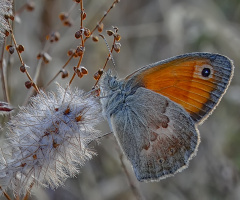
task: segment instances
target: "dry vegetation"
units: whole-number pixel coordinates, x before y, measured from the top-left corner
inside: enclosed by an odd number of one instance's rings
[[[106,30],[114,30],[112,26],[118,27],[118,32],[121,36],[121,50],[119,54],[113,52],[116,69],[120,77],[124,77],[138,68],[150,63],[176,55],[188,52],[210,52],[219,53],[227,56],[233,60],[235,65],[235,75],[229,89],[217,109],[200,128],[201,142],[197,156],[191,161],[188,169],[171,178],[153,183],[138,183],[128,161],[124,158],[120,159],[117,143],[111,134],[101,140],[100,145],[94,144],[97,155],[80,169],[81,173],[75,178],[68,179],[63,186],[55,190],[38,188],[33,190],[33,195],[27,199],[93,200],[91,199],[105,200],[136,199],[136,195],[131,187],[121,162],[125,164],[134,186],[138,187],[146,199],[151,200],[159,199],[178,200],[198,200],[227,199],[236,200],[240,198],[240,108],[240,69],[240,2],[236,0],[229,1],[223,0],[214,0],[193,1],[187,0],[179,1],[151,0],[153,1],[135,0],[128,1],[122,0],[107,16],[103,21],[104,27],[102,34],[106,36],[111,48],[113,37],[107,36]],[[25,50],[21,55],[25,64],[29,66],[28,72],[38,87],[43,88],[61,69],[72,55],[68,55],[69,49],[76,49],[81,43],[81,39],[76,39],[76,34],[80,26],[80,6],[71,0],[58,0],[18,1],[14,0],[14,11],[18,12],[12,27],[17,43],[23,45]],[[109,52],[103,39],[98,36],[99,42],[95,42],[90,39],[86,41],[84,56],[71,59],[66,68],[69,74],[66,78],[62,79],[63,72],[54,80],[63,85],[70,81],[74,73],[74,66],[78,66],[79,61],[87,70],[89,74],[82,76],[75,68],[76,75],[71,84],[89,92],[96,82],[93,76],[98,70],[104,67]],[[26,104],[29,96],[34,94],[34,90],[25,88],[27,76],[19,70],[21,64],[16,52],[11,55],[5,49],[4,56],[6,66],[5,70],[10,103],[15,107]],[[97,23],[112,4],[114,0],[83,1],[84,9],[86,13],[86,18],[83,22],[85,27],[92,31]],[[70,12],[69,20],[60,20],[59,16],[63,12]],[[107,124],[101,124],[98,128],[104,133],[110,132]],[[34,3],[34,8],[30,13],[31,7],[22,7],[27,2]],[[52,82],[45,90],[53,90],[57,87]],[[7,116],[0,118],[3,123],[9,121]],[[5,45],[13,44],[9,36]],[[6,97],[1,91],[0,98],[3,101]],[[112,68],[112,62],[108,62],[107,68]],[[98,31],[94,31],[94,36],[98,35]],[[55,42],[50,42],[51,38]],[[2,195],[0,199],[5,199]],[[61,35],[56,34],[55,30]]]

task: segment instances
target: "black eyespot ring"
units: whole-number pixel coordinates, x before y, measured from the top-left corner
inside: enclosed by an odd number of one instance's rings
[[[211,72],[210,68],[204,68],[201,73],[203,77],[210,77],[208,76],[212,73]]]

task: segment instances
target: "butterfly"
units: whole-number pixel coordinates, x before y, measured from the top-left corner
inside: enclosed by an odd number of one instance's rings
[[[218,104],[226,91],[232,79],[234,67],[232,61],[225,56],[217,54],[207,53],[188,53],[170,58],[142,67],[128,76],[124,79],[119,79],[110,72],[105,72],[100,81],[101,101],[104,116],[107,120],[109,125],[124,153],[132,164],[136,177],[140,181],[158,181],[167,177],[172,176],[186,168],[191,160],[196,154],[200,141],[200,136],[197,128],[199,124],[203,123],[212,112]]]

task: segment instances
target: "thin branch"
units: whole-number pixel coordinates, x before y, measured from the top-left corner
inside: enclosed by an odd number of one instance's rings
[[[0,61],[0,70],[1,76],[2,88],[4,99],[4,101],[9,103],[9,97],[7,83],[5,80],[5,75],[3,67],[3,63],[4,59],[3,60],[4,55],[5,43],[5,38],[4,41],[2,45],[2,49]]]
[[[12,27],[10,30],[10,33],[13,40],[14,44],[15,47],[19,58],[21,63],[23,66],[25,65],[23,61],[22,57],[18,49],[18,46],[15,38],[13,32]],[[30,81],[31,81],[33,85],[31,85],[35,88],[36,92],[40,93],[39,92],[39,90],[37,86],[33,80],[32,79],[30,75],[27,70],[27,68],[25,72],[25,73]],[[8,20],[8,22],[10,28],[11,26]]]
[[[24,200],[28,200],[28,198],[30,194],[31,190],[33,187],[34,186],[34,182],[32,182],[31,185],[30,185],[28,190],[26,194],[23,199]]]
[[[83,0],[81,0],[80,3],[80,10],[81,8],[80,13],[81,11],[80,20],[80,30],[84,29],[83,28],[83,9],[84,11],[83,4]],[[79,68],[83,58],[84,52],[84,50],[80,57],[76,68]],[[81,33],[81,36],[80,36],[82,48],[84,48],[85,40],[83,40],[83,36]],[[74,73],[70,81],[69,80],[69,84],[70,86],[72,82],[76,75],[76,73]]]
[[[96,28],[92,28],[94,29],[92,30],[90,35],[92,35],[95,30],[97,29],[99,24],[101,24],[110,11],[114,8],[115,4],[119,3],[121,1],[119,0],[115,0],[109,8],[102,17],[98,23],[95,27]],[[85,37],[84,42],[89,38],[90,37]]]
[[[62,68],[63,69],[67,66],[73,57],[74,56],[74,52],[69,58],[67,62],[65,63],[61,69],[61,70],[59,70],[57,74],[50,80],[44,88],[47,88],[57,77],[62,71]]]
[[[123,160],[123,156],[124,156],[122,152],[119,147],[118,145],[117,150],[119,154],[119,156],[122,166],[122,167],[125,173],[129,183],[131,189],[133,193],[137,200],[145,200],[145,199],[136,183],[135,182],[130,175],[125,164]]]
[[[104,66],[103,67],[103,71],[105,69],[108,62],[112,56],[113,48],[114,50],[114,45],[116,41],[115,36],[114,38],[111,50],[109,49],[109,45],[108,47],[109,53],[105,62]],[[95,83],[93,88],[95,88],[96,87],[98,83],[101,78],[102,75],[99,75],[101,76],[97,79],[96,83]],[[99,35],[105,40],[104,36],[100,34]]]
[[[7,200],[11,200],[10,196],[5,192],[3,190],[1,186],[0,187],[0,191],[1,189],[4,195]]]

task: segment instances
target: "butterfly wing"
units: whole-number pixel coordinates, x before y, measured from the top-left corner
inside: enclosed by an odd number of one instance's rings
[[[134,94],[130,95],[125,99],[125,103],[120,105],[121,109],[111,115],[109,120],[112,126],[113,131],[120,145],[133,166],[137,179],[141,181],[152,180],[159,180],[175,174],[188,166],[189,160],[195,155],[199,142],[199,136],[193,120],[183,108],[162,95],[141,87],[136,90]]]
[[[152,64],[142,68],[126,78],[125,80],[128,88],[137,88],[141,86],[163,95],[175,102],[183,106],[183,107],[190,115],[195,122],[202,122],[209,116],[220,100],[227,89],[233,75],[233,69],[234,67],[231,61],[226,57],[218,54],[202,53],[190,53],[171,58],[158,62]]]

